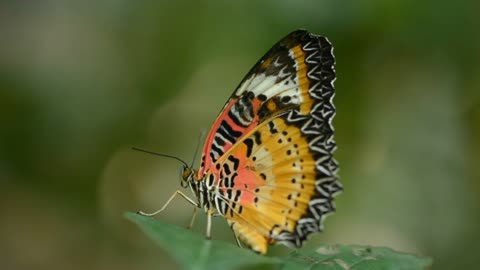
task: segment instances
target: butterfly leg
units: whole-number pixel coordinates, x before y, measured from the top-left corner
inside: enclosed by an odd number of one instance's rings
[[[237,235],[233,229],[232,230],[237,244],[240,248],[244,248],[243,247]]]
[[[193,227],[194,223],[197,213],[197,211],[198,207],[194,207],[192,217],[190,223],[187,227],[187,229],[191,229]]]
[[[209,241],[212,237],[211,236],[211,230],[212,220],[213,210],[211,209],[207,211],[207,224],[206,233],[206,237]]]
[[[198,207],[198,203],[194,201],[186,195],[179,190],[176,190],[163,206],[162,208],[156,211],[151,213],[147,213],[142,211],[139,211],[136,213],[145,216],[153,216],[163,211],[170,203],[176,195],[180,195],[191,204],[197,207]]]

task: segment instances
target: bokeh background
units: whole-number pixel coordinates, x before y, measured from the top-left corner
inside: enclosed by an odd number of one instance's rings
[[[337,60],[336,138],[344,192],[337,200],[337,213],[327,220],[325,233],[314,236],[307,246],[329,243],[382,245],[435,258],[434,269],[470,269],[477,268],[480,212],[480,44],[479,1],[379,1],[246,1],[46,1],[0,1],[0,269],[174,269],[176,264],[122,216],[125,211],[157,210],[179,185],[180,163],[130,150],[131,145],[191,159],[201,130],[207,130],[225,101],[252,65],[278,40],[295,29],[302,28],[327,36],[334,43]],[[188,223],[192,208],[179,198],[157,219],[182,226]],[[226,223],[221,219],[214,222],[214,237],[234,242]],[[203,233],[205,218],[200,214],[194,230]],[[271,254],[286,254],[286,248],[274,247]]]

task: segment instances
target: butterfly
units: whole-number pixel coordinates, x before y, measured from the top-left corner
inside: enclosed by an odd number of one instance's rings
[[[257,253],[265,254],[269,245],[279,243],[298,249],[311,233],[322,231],[324,219],[335,210],[334,197],[343,189],[337,177],[338,164],[333,157],[336,146],[332,121],[336,111],[333,102],[335,77],[333,47],[326,37],[315,35],[305,30],[296,30],[280,40],[253,66],[223,107],[206,137],[198,170],[184,163],[181,183],[184,188],[189,188],[195,196],[193,200],[178,189],[161,209],[151,214],[140,212],[145,215],[153,215],[164,210],[176,195],[180,195],[195,206],[191,224],[192,226],[198,208],[203,208],[207,215],[206,237],[211,238],[211,219],[215,216],[223,216],[231,228],[239,245],[244,244]]]

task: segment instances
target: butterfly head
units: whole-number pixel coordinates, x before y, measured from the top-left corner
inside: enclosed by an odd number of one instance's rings
[[[182,171],[182,172],[181,186],[184,188],[188,187],[190,183],[194,183],[195,179],[195,170],[189,167],[184,165]]]

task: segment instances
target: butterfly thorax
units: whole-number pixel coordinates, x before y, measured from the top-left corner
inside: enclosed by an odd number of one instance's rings
[[[198,178],[198,172],[193,169],[188,167],[184,167],[182,173],[182,187],[189,187],[190,189],[197,199],[199,209],[202,208],[206,211],[210,210],[215,207],[215,198],[216,198],[215,194],[216,188],[213,186],[208,186],[206,181],[202,178]]]

